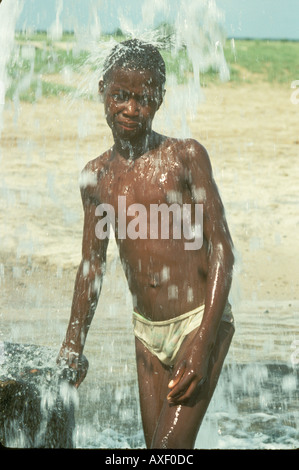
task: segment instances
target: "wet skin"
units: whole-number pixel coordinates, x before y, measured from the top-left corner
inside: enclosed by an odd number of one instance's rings
[[[163,94],[159,88],[156,77],[148,71],[113,70],[108,83],[100,82],[99,87],[104,103],[107,122],[113,133],[115,145],[102,155],[88,163],[82,173],[81,191],[84,210],[84,224],[82,248],[82,260],[77,273],[70,321],[60,354],[70,365],[78,370],[77,387],[86,375],[87,367],[79,364],[89,327],[93,317],[100,293],[105,267],[108,239],[101,240],[95,236],[96,225],[100,218],[94,214],[99,204],[108,203],[114,207],[117,223],[118,219],[118,196],[126,196],[126,206],[136,203],[142,204],[149,214],[150,204],[174,203],[185,204],[203,204],[203,223],[204,239],[202,247],[197,250],[185,250],[185,239],[132,239],[128,237],[120,240],[116,229],[116,239],[121,259],[132,296],[134,309],[149,320],[166,320],[176,317],[205,303],[204,317],[200,327],[188,335],[182,345],[173,367],[166,367],[136,339],[136,355],[142,417],[147,447],[192,448],[199,428],[213,393],[234,332],[233,327],[221,319],[230,288],[234,258],[232,242],[226,222],[223,206],[214,180],[208,155],[204,147],[193,139],[182,140],[170,138],[156,133],[152,130],[152,121],[162,102]],[[133,220],[134,214],[127,217],[127,223]]]

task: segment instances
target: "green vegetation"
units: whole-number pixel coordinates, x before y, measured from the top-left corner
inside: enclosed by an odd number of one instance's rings
[[[38,32],[30,35],[16,34],[16,46],[8,66],[8,71],[11,81],[11,85],[7,93],[8,98],[13,99],[14,95],[23,100],[33,102],[41,97],[58,96],[76,92],[75,87],[65,83],[59,77],[62,71],[67,69],[83,75],[82,66],[87,64],[88,52],[72,46],[77,42],[75,36],[71,33],[65,33],[61,40],[56,42],[49,39],[46,33]],[[299,78],[299,42],[280,41],[237,40],[235,41],[227,40],[225,45],[224,52],[230,71],[230,80],[237,84],[264,81],[272,83],[290,83],[294,80]],[[162,53],[166,62],[168,72],[176,75],[178,83],[184,83],[193,70],[185,48],[183,48],[174,56],[166,46]],[[203,86],[220,83],[217,70],[210,70],[201,76]],[[120,30],[111,36],[120,41],[125,38]],[[168,35],[163,32],[167,44]],[[102,40],[109,40],[110,36],[105,36]]]
[[[236,40],[236,41],[227,40],[224,49],[225,56],[230,72],[230,81],[237,83],[255,83],[260,81],[272,83],[290,83],[294,80],[299,78],[299,42],[283,41]],[[176,72],[178,78],[178,82],[183,82],[188,74],[192,73],[192,66],[187,56],[186,50],[182,50],[174,60],[169,52],[162,52],[169,72]],[[211,83],[218,84],[220,83],[218,72],[211,69],[201,76],[201,82],[205,86]]]
[[[254,82],[259,80],[274,83],[289,83],[298,78],[299,70],[299,42],[283,41],[235,40],[235,48],[232,47],[232,41],[227,41],[225,49],[225,56],[231,70],[231,79],[238,82],[243,81],[242,75],[250,77],[245,81]]]

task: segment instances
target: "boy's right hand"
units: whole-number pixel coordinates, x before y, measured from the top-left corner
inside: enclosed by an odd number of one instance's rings
[[[77,389],[86,377],[89,365],[87,358],[82,354],[79,358],[77,354],[61,350],[57,360],[58,365],[63,368],[62,374],[63,378],[72,384],[73,384]]]

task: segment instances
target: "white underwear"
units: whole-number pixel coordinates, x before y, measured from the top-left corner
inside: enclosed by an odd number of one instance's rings
[[[190,332],[199,327],[202,321],[205,306],[203,305],[191,311],[166,321],[151,321],[146,319],[140,314],[133,312],[133,320],[134,334],[152,354],[156,355],[163,364],[170,366],[174,364],[175,358],[179,350],[184,339]],[[221,320],[233,324],[234,322],[230,304],[227,303]]]

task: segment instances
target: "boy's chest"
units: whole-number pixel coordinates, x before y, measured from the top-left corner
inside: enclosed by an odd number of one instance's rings
[[[182,203],[184,189],[184,179],[182,169],[178,162],[173,162],[169,163],[161,161],[141,160],[137,162],[128,163],[122,166],[112,165],[101,178],[100,187],[100,201],[110,204],[117,210],[118,202],[120,196],[125,197],[126,205],[137,204],[141,204],[147,207],[151,204],[174,203]]]

